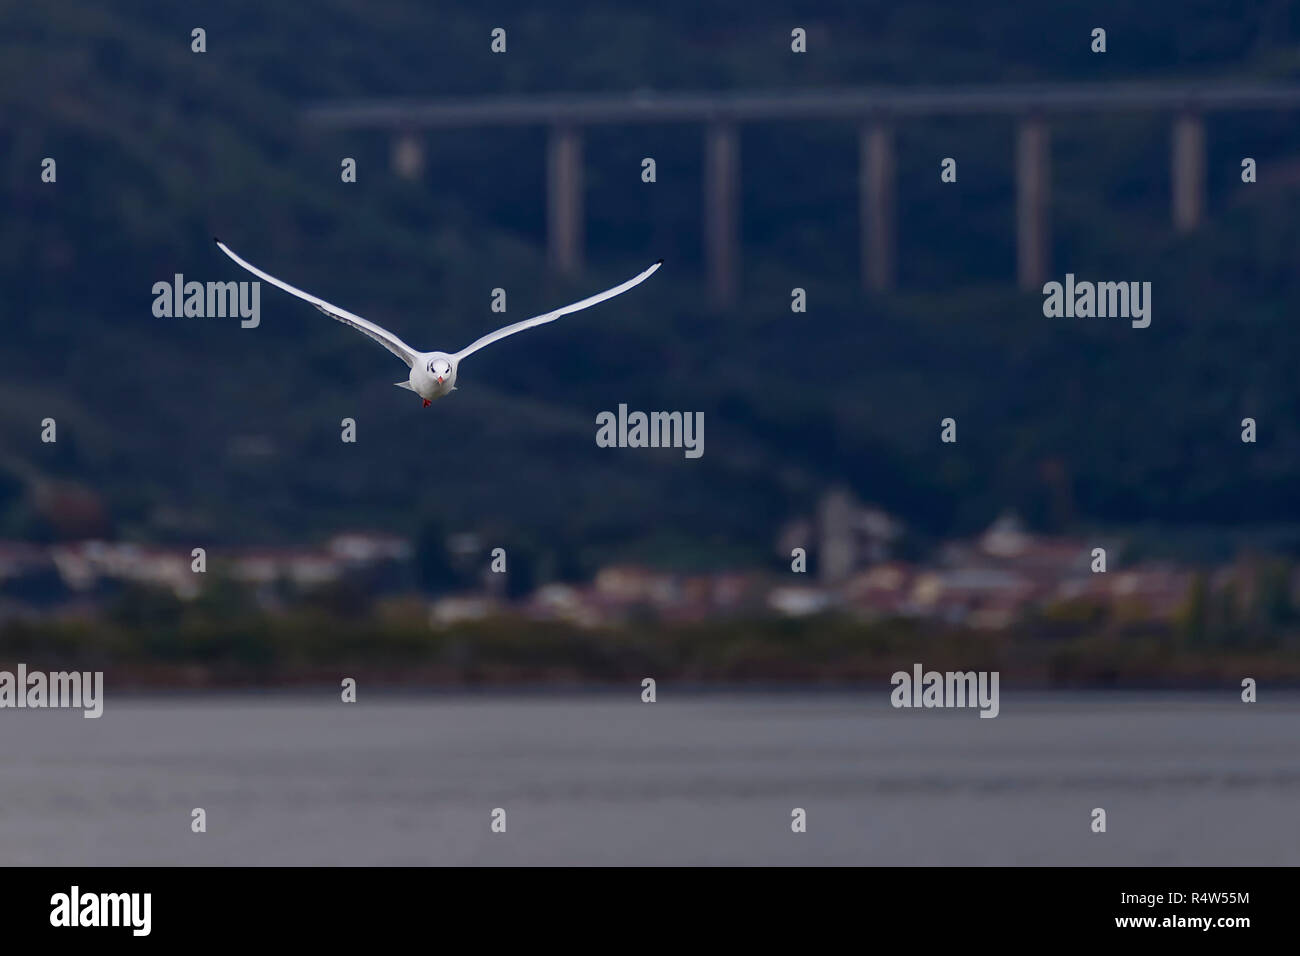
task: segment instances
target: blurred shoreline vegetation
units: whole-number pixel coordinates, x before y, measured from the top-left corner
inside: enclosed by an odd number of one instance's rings
[[[447,626],[431,625],[427,600],[411,594],[377,599],[347,580],[299,593],[271,611],[261,607],[252,590],[231,580],[217,583],[192,600],[181,600],[168,590],[131,584],[114,597],[99,620],[52,617],[10,620],[0,627],[0,661],[54,669],[103,669],[119,687],[286,685],[337,681],[342,674],[385,686],[449,686],[568,681],[589,685],[654,677],[659,681],[841,683],[881,679],[918,661],[935,670],[1000,670],[1005,685],[1149,686],[1235,685],[1243,677],[1300,684],[1300,623],[1277,564],[1268,566],[1248,599],[1233,589],[1211,592],[1202,573],[1176,617],[1166,623],[1078,602],[1059,602],[996,632],[905,618],[864,621],[839,612],[796,618],[744,615],[681,624],[635,615],[618,625],[589,628],[506,613]]]

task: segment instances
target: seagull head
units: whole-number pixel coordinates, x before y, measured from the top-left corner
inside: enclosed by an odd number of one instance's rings
[[[451,377],[451,366],[449,361],[444,358],[435,358],[430,361],[427,368],[430,374],[434,376],[436,382],[440,385]]]

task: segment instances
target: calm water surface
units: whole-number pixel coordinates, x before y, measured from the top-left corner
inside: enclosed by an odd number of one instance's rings
[[[974,711],[894,711],[880,693],[660,694],[658,704],[641,704],[637,688],[627,695],[363,697],[356,705],[339,704],[336,690],[319,694],[113,698],[98,721],[67,711],[0,711],[0,865],[966,864],[1300,865],[1300,695],[1264,695],[1264,703],[1242,705],[1231,688],[1222,694],[1002,694],[1000,717],[980,720]],[[507,833],[492,834],[489,816],[497,806],[507,811]],[[1093,807],[1107,809],[1108,833],[1089,831]],[[189,830],[193,807],[207,810],[207,833]],[[807,810],[808,832],[791,833],[793,807]]]

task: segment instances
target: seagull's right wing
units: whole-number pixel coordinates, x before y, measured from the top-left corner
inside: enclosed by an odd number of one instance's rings
[[[324,313],[337,320],[354,328],[378,342],[405,362],[408,367],[412,367],[415,360],[421,353],[413,349],[392,333],[378,325],[296,288],[268,274],[239,257],[217,238],[216,245],[232,260],[251,273],[293,295],[311,303]]]

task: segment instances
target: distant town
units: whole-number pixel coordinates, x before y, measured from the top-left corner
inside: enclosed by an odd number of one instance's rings
[[[1123,542],[1048,536],[1032,533],[1011,513],[999,517],[973,539],[939,542],[924,561],[901,560],[894,551],[904,528],[882,509],[857,503],[846,491],[824,495],[814,515],[790,522],[777,534],[771,566],[684,574],[633,564],[613,564],[600,568],[588,582],[545,582],[520,595],[508,590],[509,548],[493,559],[495,546],[471,532],[449,535],[445,546],[450,559],[470,568],[466,586],[423,598],[432,629],[491,618],[557,621],[585,629],[615,628],[631,620],[694,623],[729,617],[802,617],[833,613],[864,621],[910,618],[981,630],[1003,630],[1054,608],[1095,609],[1132,621],[1173,622],[1193,601],[1226,591],[1242,602],[1251,601],[1259,576],[1238,564],[1214,568],[1196,568],[1165,563],[1122,564]],[[163,589],[188,602],[218,577],[247,586],[264,609],[273,612],[286,591],[304,593],[357,579],[379,594],[419,596],[413,542],[400,537],[355,531],[337,535],[318,548],[258,548],[206,551],[97,540],[47,543],[0,541],[0,619],[94,616],[101,605],[129,585]],[[1277,601],[1292,609],[1300,581],[1288,564]]]

